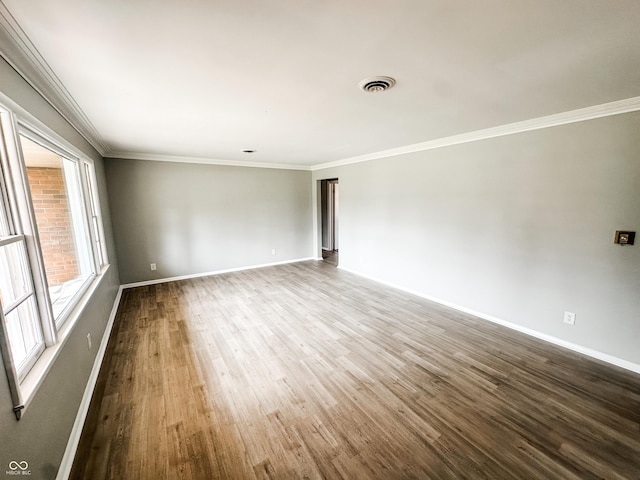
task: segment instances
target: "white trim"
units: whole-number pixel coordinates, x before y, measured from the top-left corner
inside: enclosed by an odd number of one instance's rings
[[[95,153],[91,152],[88,153],[76,146],[60,135],[52,130],[51,128],[25,109],[11,98],[7,96],[4,92],[0,91],[0,106],[12,113],[17,125],[18,130],[25,129],[39,137],[52,147],[57,153],[61,153],[62,156],[70,156],[74,159],[87,159],[93,162]],[[63,154],[59,151],[67,152]]]
[[[0,0],[0,43],[4,47],[0,50],[0,54],[10,66],[82,136],[103,156],[108,149],[97,130],[42,56],[4,4]]]
[[[21,390],[25,407],[23,411],[23,416],[28,409],[36,393],[44,381],[59,355],[62,351],[66,343],[78,320],[83,313],[95,292],[101,284],[105,277],[110,265],[107,265],[100,273],[95,276],[92,282],[87,289],[75,304],[68,315],[67,319],[57,332],[58,338],[57,343],[45,349],[38,359],[33,367],[25,377],[21,383]]]
[[[607,103],[466,133],[325,163],[310,166],[253,162],[160,155],[145,153],[111,152],[97,130],[25,33],[4,4],[0,0],[0,42],[3,46],[0,55],[104,157],[237,166],[301,170],[318,170],[433,149],[566,124],[573,123],[640,110],[640,96]]]
[[[424,293],[404,287],[400,285],[377,278],[342,266],[338,266],[339,269],[373,281],[389,287],[394,288],[442,305],[506,327],[547,342],[585,355],[622,368],[640,374],[640,365],[614,356],[555,337],[499,318],[476,311],[439,298],[433,297]]]
[[[149,281],[121,285],[114,300],[107,324],[89,377],[84,392],[67,444],[57,475],[55,480],[68,480],[71,471],[90,405],[112,330],[117,312],[124,289],[173,281],[252,269],[305,261],[315,259],[311,258],[304,258],[295,260],[285,261],[246,267],[242,267],[217,271]]]
[[[142,160],[168,162],[215,165],[258,168],[281,169],[310,171],[312,167],[292,164],[284,164],[253,162],[230,160],[207,158],[178,156],[144,153],[122,152],[108,152],[105,158],[113,158],[133,160]]]
[[[121,288],[131,288],[158,284],[176,281],[196,278],[216,275],[260,268],[307,261],[318,259],[314,257],[305,257],[307,258],[302,258],[277,262],[239,267],[214,271],[164,278],[146,281],[123,284]]]
[[[640,110],[640,96],[608,103],[527,120],[442,138],[358,156],[312,166],[312,171],[364,162],[384,158],[445,147],[519,133],[590,120],[604,117],[633,112]]]
[[[116,295],[100,346],[95,358],[92,370],[90,374],[58,472],[55,480],[65,480],[69,478],[83,429],[106,350],[122,295],[124,289],[167,282],[220,274],[265,267],[314,260],[322,261],[322,258],[305,258],[301,259],[210,272],[121,285]],[[337,267],[342,270],[376,282],[475,316],[523,333],[623,368],[640,374],[640,365],[606,354],[509,322],[442,300],[425,294],[345,267]]]
[[[121,285],[114,300],[112,309],[97,353],[94,362],[72,429],[56,478],[56,480],[65,480],[69,478],[79,443],[81,435],[97,381],[113,326],[123,290]]]
[[[104,157],[177,162],[268,168],[303,170],[318,170],[422,151],[524,132],[636,111],[640,110],[640,97],[635,97],[494,127],[362,155],[310,166],[253,162],[160,155],[146,153],[112,152],[90,120],[22,29],[5,5],[0,0],[0,42],[3,46],[0,55],[61,115]]]
[[[535,130],[573,123],[640,110],[640,96],[508,124],[418,143],[310,166],[289,164],[279,164],[150,154],[151,153],[111,152],[97,130],[25,33],[4,4],[0,0],[0,42],[3,46],[0,55],[59,113],[104,157],[146,160],[267,168],[313,171],[417,152]]]

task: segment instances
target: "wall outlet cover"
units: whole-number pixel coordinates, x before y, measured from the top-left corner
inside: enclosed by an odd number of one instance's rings
[[[575,324],[576,314],[572,312],[565,312],[564,315],[564,323],[571,325],[573,325]]]

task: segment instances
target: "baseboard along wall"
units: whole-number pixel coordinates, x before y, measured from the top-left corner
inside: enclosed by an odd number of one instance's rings
[[[93,365],[62,461],[56,480],[67,480],[70,474],[84,424],[111,333],[122,294],[123,289],[200,277],[240,271],[311,260],[322,261],[322,258],[312,257],[301,259],[251,266],[209,272],[121,285],[116,296],[102,340]],[[531,329],[437,298],[428,295],[348,268],[337,266],[342,270],[359,276],[383,285],[388,286],[442,305],[512,329],[547,342],[631,371],[640,374],[640,365],[599,351],[595,350]]]
[[[629,361],[552,336],[490,315],[467,308],[439,298],[433,297],[422,292],[406,288],[406,287],[374,277],[352,269],[338,266],[342,270],[354,274],[383,285],[388,286],[442,305],[453,309],[506,327],[547,342],[576,352],[625,369],[640,374],[640,365]]]
[[[317,260],[317,257],[305,257],[307,258],[302,258],[277,262],[239,267],[228,269],[179,276],[163,278],[146,281],[123,284],[121,287],[125,289],[143,286],[165,283],[169,282],[209,276],[241,271],[267,267],[313,260]]]
[[[96,354],[91,372],[83,394],[82,398],[61,463],[55,480],[66,480],[69,478],[84,425],[100,370],[104,357],[122,295],[123,288],[122,286],[118,289],[99,348]]]

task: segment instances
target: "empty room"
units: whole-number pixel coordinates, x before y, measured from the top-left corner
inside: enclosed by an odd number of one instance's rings
[[[640,4],[636,0],[316,2],[194,0],[190,1],[0,0],[0,355],[0,476],[51,480],[172,479],[640,479],[640,238]]]

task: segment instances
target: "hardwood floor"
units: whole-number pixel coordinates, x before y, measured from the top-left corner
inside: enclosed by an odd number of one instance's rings
[[[336,266],[338,265],[339,253],[337,250],[324,250],[323,248],[322,253],[322,257],[325,262],[330,264]]]
[[[640,479],[640,376],[558,348],[507,329],[360,278],[319,261],[312,261],[125,290],[71,475],[72,479],[462,479]]]

